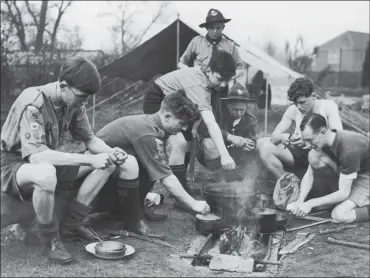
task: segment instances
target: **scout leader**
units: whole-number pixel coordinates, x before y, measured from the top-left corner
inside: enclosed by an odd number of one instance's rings
[[[236,71],[234,76],[230,80],[235,82],[236,79],[244,74],[245,68],[237,47],[234,41],[228,38],[222,33],[225,27],[225,23],[229,22],[232,19],[226,19],[221,12],[215,9],[210,9],[207,15],[205,22],[199,25],[199,27],[207,29],[207,33],[205,36],[201,35],[194,37],[181,57],[178,66],[180,69],[188,67],[199,66],[208,66],[212,56],[215,51],[224,51],[230,54],[233,58],[236,64]],[[222,104],[219,98],[225,98],[229,90],[228,86],[220,88],[214,88],[214,94],[212,94],[212,107],[215,118],[218,125],[222,120]]]

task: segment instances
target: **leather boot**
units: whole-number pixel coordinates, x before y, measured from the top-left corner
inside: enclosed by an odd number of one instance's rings
[[[165,234],[163,233],[153,231],[145,222],[142,218],[133,228],[127,228],[130,230],[141,235],[153,238],[163,239],[165,238]]]
[[[95,240],[97,239],[96,235],[97,233],[91,228],[84,225],[84,219],[88,216],[91,211],[91,208],[81,203],[74,199],[71,203],[66,217],[63,223],[61,230],[61,235],[63,238],[74,239]]]
[[[36,222],[34,230],[36,235],[38,236],[42,243],[44,250],[46,253],[49,261],[54,262],[60,264],[68,264],[76,260],[68,251],[64,246],[60,238],[58,231],[58,225],[56,221],[52,221],[52,223],[48,224],[41,224]]]

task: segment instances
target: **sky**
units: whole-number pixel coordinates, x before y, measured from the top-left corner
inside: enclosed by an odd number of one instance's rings
[[[221,11],[225,17],[233,19],[226,26],[224,32],[240,44],[250,40],[261,47],[270,40],[282,50],[286,40],[294,43],[297,36],[302,35],[304,39],[306,48],[311,48],[320,45],[346,31],[356,31],[369,33],[369,1],[211,1],[171,1],[166,17],[162,19],[162,23],[156,24],[146,38],[150,37],[176,19],[178,13],[185,22],[192,26],[197,26],[204,21],[209,9],[215,8]],[[102,16],[98,14],[111,12],[117,14],[117,6],[122,3],[103,1],[74,1],[72,5],[63,18],[63,24],[71,28],[77,25],[83,38],[83,48],[109,50],[112,46],[112,41],[109,29],[114,22],[114,17]],[[137,28],[144,27],[143,22],[147,21],[153,8],[158,3],[149,0],[145,9],[137,17]],[[129,6],[134,9],[138,2],[132,2]]]

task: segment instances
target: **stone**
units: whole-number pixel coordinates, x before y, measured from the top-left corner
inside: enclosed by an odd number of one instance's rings
[[[211,270],[224,271],[238,272],[243,273],[251,273],[253,272],[254,260],[251,258],[242,258],[239,256],[220,254],[220,255],[212,257],[211,261],[210,262],[209,267]]]

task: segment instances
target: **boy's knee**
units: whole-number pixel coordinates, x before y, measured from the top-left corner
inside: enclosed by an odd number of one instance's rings
[[[128,155],[128,157],[124,163],[120,165],[118,170],[119,172],[118,174],[119,178],[126,179],[133,179],[138,177],[139,172],[139,168],[138,163],[135,157],[131,155]]]
[[[256,149],[258,153],[259,153],[261,158],[273,153],[273,152],[276,148],[276,146],[275,145],[271,143],[270,138],[266,137],[262,138],[257,139],[256,144]]]
[[[33,175],[32,173],[32,177],[33,176],[30,180],[36,184],[41,190],[54,193],[57,184],[57,180],[56,169],[53,165],[44,163],[43,163],[32,166],[35,168]]]

